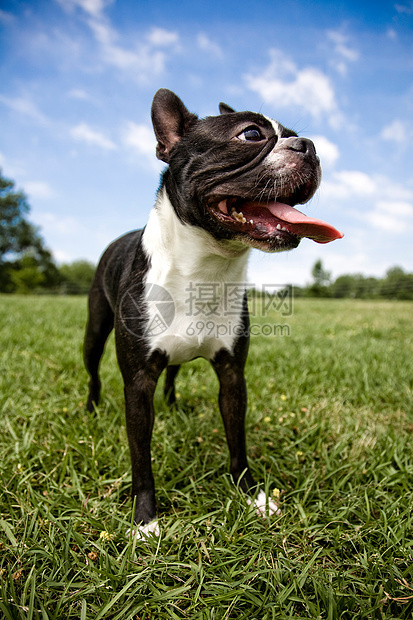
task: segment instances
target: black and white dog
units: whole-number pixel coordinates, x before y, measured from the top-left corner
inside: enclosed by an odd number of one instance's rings
[[[318,187],[321,176],[320,164],[313,143],[261,114],[235,111],[225,104],[220,104],[220,116],[201,119],[188,111],[180,99],[169,90],[161,89],[155,95],[152,106],[152,121],[157,140],[156,157],[169,164],[163,174],[155,206],[144,229],[128,233],[110,245],[101,258],[90,293],[89,318],[85,340],[85,363],[90,376],[88,408],[91,412],[99,402],[100,384],[98,368],[108,334],[115,328],[117,356],[124,382],[127,431],[132,463],[132,494],[136,505],[134,520],[141,532],[157,532],[155,491],[151,463],[151,437],[154,420],[153,394],[160,374],[166,367],[165,394],[170,404],[175,401],[174,380],[181,363],[200,357],[210,361],[219,379],[219,403],[229,448],[231,475],[245,492],[255,495],[258,490],[247,463],[244,423],[247,401],[244,371],[249,341],[249,321],[245,289],[247,264],[251,247],[275,253],[297,247],[303,236],[324,244],[343,235],[325,222],[307,217],[292,207],[310,200]],[[278,509],[260,490],[255,505],[271,513]]]

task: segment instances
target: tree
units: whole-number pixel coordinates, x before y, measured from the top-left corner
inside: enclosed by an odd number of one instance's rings
[[[330,287],[333,297],[342,298],[346,297],[347,298],[370,299],[379,297],[379,281],[375,278],[371,277],[367,277],[361,274],[346,274],[338,277]]]
[[[5,258],[8,254],[19,254],[33,245],[38,243],[39,239],[35,228],[24,218],[30,210],[24,193],[13,191],[14,187],[14,182],[3,177],[0,169],[0,261],[4,262]]]
[[[60,267],[59,271],[62,279],[61,290],[70,294],[84,294],[89,291],[95,272],[95,266],[91,263],[85,260],[78,260],[69,264],[65,264]]]
[[[320,259],[317,260],[312,269],[312,276],[314,280],[313,284],[309,286],[308,293],[310,296],[325,297],[332,296],[329,288],[331,284],[331,273],[325,270]]]
[[[28,292],[39,287],[48,287],[55,286],[59,280],[59,275],[51,254],[45,247],[37,228],[26,219],[30,210],[25,193],[14,190],[14,182],[3,177],[0,169],[0,292]]]
[[[340,298],[355,297],[355,281],[353,275],[340,275],[335,281],[332,285],[332,293],[333,297]]]
[[[11,268],[9,273],[11,282],[13,284],[15,293],[24,294],[31,292],[43,286],[45,282],[45,276],[39,268],[35,259],[31,255],[27,255],[22,257],[22,258],[14,268]]]
[[[381,282],[381,296],[391,299],[408,300],[413,300],[413,274],[405,273],[402,268],[397,266],[389,269],[386,273],[385,279]]]

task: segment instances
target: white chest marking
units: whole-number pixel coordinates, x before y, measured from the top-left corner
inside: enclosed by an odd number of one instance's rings
[[[242,329],[241,315],[246,284],[246,274],[249,250],[237,242],[221,242],[216,240],[206,231],[182,224],[176,215],[166,193],[163,189],[151,214],[143,238],[144,248],[152,262],[146,278],[149,321],[147,333],[151,351],[158,348],[166,352],[171,364],[179,364],[201,356],[210,361],[222,347],[230,351]],[[160,303],[152,301],[160,294]]]

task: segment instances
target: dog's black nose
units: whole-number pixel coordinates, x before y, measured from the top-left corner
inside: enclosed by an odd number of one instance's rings
[[[314,145],[312,141],[306,138],[296,137],[288,138],[285,144],[286,148],[295,151],[303,153],[312,152],[315,154],[315,149]]]

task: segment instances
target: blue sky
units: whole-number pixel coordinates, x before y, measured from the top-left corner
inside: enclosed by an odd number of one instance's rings
[[[309,215],[324,219],[345,233],[345,239],[321,246],[305,238],[294,252],[268,256],[255,250],[250,263],[250,280],[256,284],[307,283],[313,264],[319,257],[334,277],[347,272],[381,276],[394,264],[413,272],[413,0],[390,2],[271,0],[213,2],[150,0],[39,0],[35,2],[2,0],[0,7],[0,167],[29,197],[32,221],[41,227],[42,236],[60,263],[84,257],[95,262],[110,240],[129,230],[143,226],[152,207],[163,163],[156,161],[150,117],[151,101],[156,90],[163,86],[175,91],[190,109],[202,116],[217,114],[220,100],[237,109],[260,111],[315,141],[324,168],[321,190],[303,210]]]

